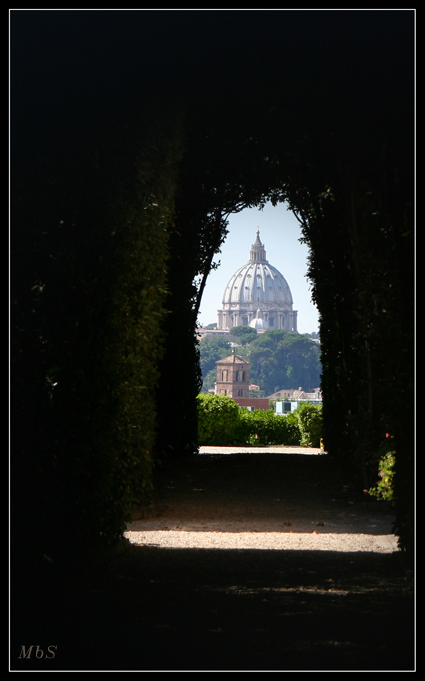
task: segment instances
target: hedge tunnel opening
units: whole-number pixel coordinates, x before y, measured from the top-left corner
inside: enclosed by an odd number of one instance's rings
[[[10,10],[10,50],[10,561],[13,667],[92,667],[185,664],[188,649],[193,663],[244,662],[245,652],[254,666],[281,664],[283,654],[296,670],[305,662],[343,669],[343,664],[403,669],[412,662],[412,603],[405,577],[395,573],[393,557],[372,552],[195,550],[139,548],[125,561],[124,531],[134,509],[151,503],[158,475],[182,474],[198,457],[196,398],[200,390],[199,350],[195,335],[203,284],[228,230],[228,216],[243,209],[286,203],[299,219],[302,237],[310,249],[309,271],[313,298],[320,312],[324,445],[330,473],[340,471],[362,492],[364,479],[374,482],[376,457],[395,452],[394,507],[403,570],[412,572],[415,561],[415,265],[415,12],[410,10],[156,10],[66,11]],[[248,582],[260,561],[264,570],[251,591]],[[244,581],[231,581],[230,557]],[[332,564],[338,595],[332,594],[328,565]],[[212,589],[201,582],[208,566]],[[170,392],[178,386],[178,396],[170,406]],[[277,493],[266,502],[279,506]]]
[[[411,553],[413,540],[414,419],[413,352],[414,252],[412,18],[409,12],[367,12],[369,23],[365,29],[362,12],[355,16],[350,12],[304,14],[304,27],[311,39],[304,51],[296,49],[301,15],[256,13],[255,19],[268,26],[270,40],[260,40],[263,60],[258,51],[237,50],[234,61],[223,58],[210,64],[195,35],[205,72],[171,39],[158,66],[161,76],[133,81],[131,70],[115,89],[110,78],[88,87],[88,81],[80,81],[82,55],[94,54],[86,35],[72,61],[53,51],[57,38],[50,38],[42,55],[34,42],[35,32],[25,11],[16,16],[12,77],[17,85],[11,114],[14,116],[13,153],[11,158],[11,487],[14,489],[13,527],[20,526],[29,509],[34,509],[34,552],[39,557],[57,543],[61,551],[62,526],[69,524],[69,542],[87,546],[101,536],[113,542],[122,535],[124,519],[134,505],[149,497],[154,466],[172,448],[178,458],[196,447],[196,395],[199,393],[198,349],[194,339],[202,283],[226,234],[228,215],[244,208],[286,202],[301,221],[303,237],[310,247],[313,295],[321,316],[325,446],[339,460],[367,475],[367,467],[390,433],[396,443],[398,529]],[[103,40],[125,15],[91,13],[88,22],[101,21],[106,33],[92,32],[104,51]],[[52,36],[45,13],[30,15],[41,35]],[[171,411],[165,398],[171,385],[180,385],[179,399]],[[86,82],[81,91],[57,87],[66,72],[70,83]],[[52,16],[58,35],[70,35],[60,13]],[[222,14],[191,15],[203,28],[206,16],[219,26]],[[227,35],[239,26],[239,12],[228,14]],[[243,46],[251,35],[253,15],[242,15],[251,27],[239,33]],[[333,57],[321,48],[323,36],[329,36]],[[356,38],[372,35],[367,52]],[[47,56],[58,55],[51,69],[45,69]],[[297,54],[297,64],[287,66],[287,55]],[[156,13],[144,16],[148,28]],[[174,65],[185,65],[178,77]],[[281,28],[288,40],[277,39]]]

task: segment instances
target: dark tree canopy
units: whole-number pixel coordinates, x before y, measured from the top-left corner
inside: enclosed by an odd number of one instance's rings
[[[229,355],[231,351],[230,343],[239,345],[236,352],[250,362],[250,382],[259,385],[265,397],[285,388],[296,389],[301,386],[307,392],[312,391],[319,386],[321,374],[320,347],[303,335],[282,330],[269,330],[260,335],[252,328],[253,333],[239,334],[238,330],[242,331],[248,327],[233,327],[231,335],[204,338],[200,342],[200,361],[203,383],[203,393],[213,388],[216,380],[216,361]]]

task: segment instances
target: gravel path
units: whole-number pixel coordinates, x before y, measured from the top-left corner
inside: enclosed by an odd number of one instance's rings
[[[199,455],[208,454],[215,454],[219,455],[234,454],[252,454],[256,455],[263,454],[291,454],[314,455],[322,455],[325,453],[319,448],[294,446],[248,447],[233,447],[229,446],[225,447],[201,446],[199,449]]]
[[[347,552],[360,551],[384,553],[391,553],[397,549],[397,542],[396,537],[390,534],[377,536],[364,534],[333,534],[321,533],[315,534],[275,532],[223,532],[210,530],[206,532],[181,531],[169,530],[164,531],[151,529],[147,527],[142,529],[130,528],[126,535],[132,543],[141,546],[154,546],[166,548],[255,549],[272,550],[308,550],[341,551]]]
[[[154,505],[128,526],[129,540],[94,561],[40,563],[26,566],[16,585],[11,633],[12,671],[415,671],[413,584],[407,578],[391,532],[392,511],[389,505],[365,501],[343,483],[328,456],[294,454],[293,448],[282,455],[255,448],[238,453],[205,452],[188,460],[171,463],[156,472]],[[39,655],[52,645],[55,657]],[[22,646],[33,655],[22,657]]]
[[[389,505],[376,502],[369,497],[353,500],[332,476],[326,456],[320,449],[293,447],[234,448],[230,447],[201,447],[199,455],[185,465],[168,469],[157,483],[158,491],[153,508],[146,518],[138,518],[137,513],[127,528],[126,537],[135,545],[177,548],[202,548],[235,549],[352,551],[391,553],[397,550],[397,539],[392,532],[394,518]]]
[[[324,454],[323,450],[316,447],[299,447],[294,445],[289,447],[284,447],[279,445],[274,447],[199,447],[199,454],[256,454],[258,457],[258,454],[301,454],[313,456],[323,455]]]

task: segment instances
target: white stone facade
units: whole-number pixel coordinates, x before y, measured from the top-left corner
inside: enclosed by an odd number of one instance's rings
[[[267,261],[265,248],[261,241],[257,230],[257,237],[251,248],[249,261],[245,265],[238,269],[230,279],[223,295],[222,309],[218,311],[218,329],[228,329],[242,325],[256,327],[254,320],[260,318],[263,322],[263,328],[274,329],[283,329],[289,331],[297,331],[297,311],[293,311],[293,300],[289,286],[282,274]]]

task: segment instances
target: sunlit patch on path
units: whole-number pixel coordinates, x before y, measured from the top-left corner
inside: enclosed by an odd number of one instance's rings
[[[177,549],[201,549],[291,551],[367,552],[388,554],[398,551],[397,538],[393,533],[394,520],[392,508],[361,496],[351,496],[350,488],[338,476],[329,457],[319,448],[271,446],[267,447],[200,447],[200,455],[174,466],[165,467],[158,477],[154,501],[148,513],[133,517],[133,522],[129,523],[125,535],[133,545]]]
[[[345,552],[364,551],[383,553],[390,553],[397,550],[397,538],[393,535],[346,534],[266,532],[227,532],[211,531],[207,532],[170,530],[166,531],[139,531],[129,530],[125,534],[132,544],[170,548],[226,549],[301,550],[339,551]]]
[[[252,447],[234,446],[201,446],[199,449],[199,455],[208,454],[220,454],[224,455],[229,454],[251,454],[258,455],[262,453],[273,454],[291,454],[314,455],[324,455],[327,453],[319,448],[294,446],[264,446]]]

